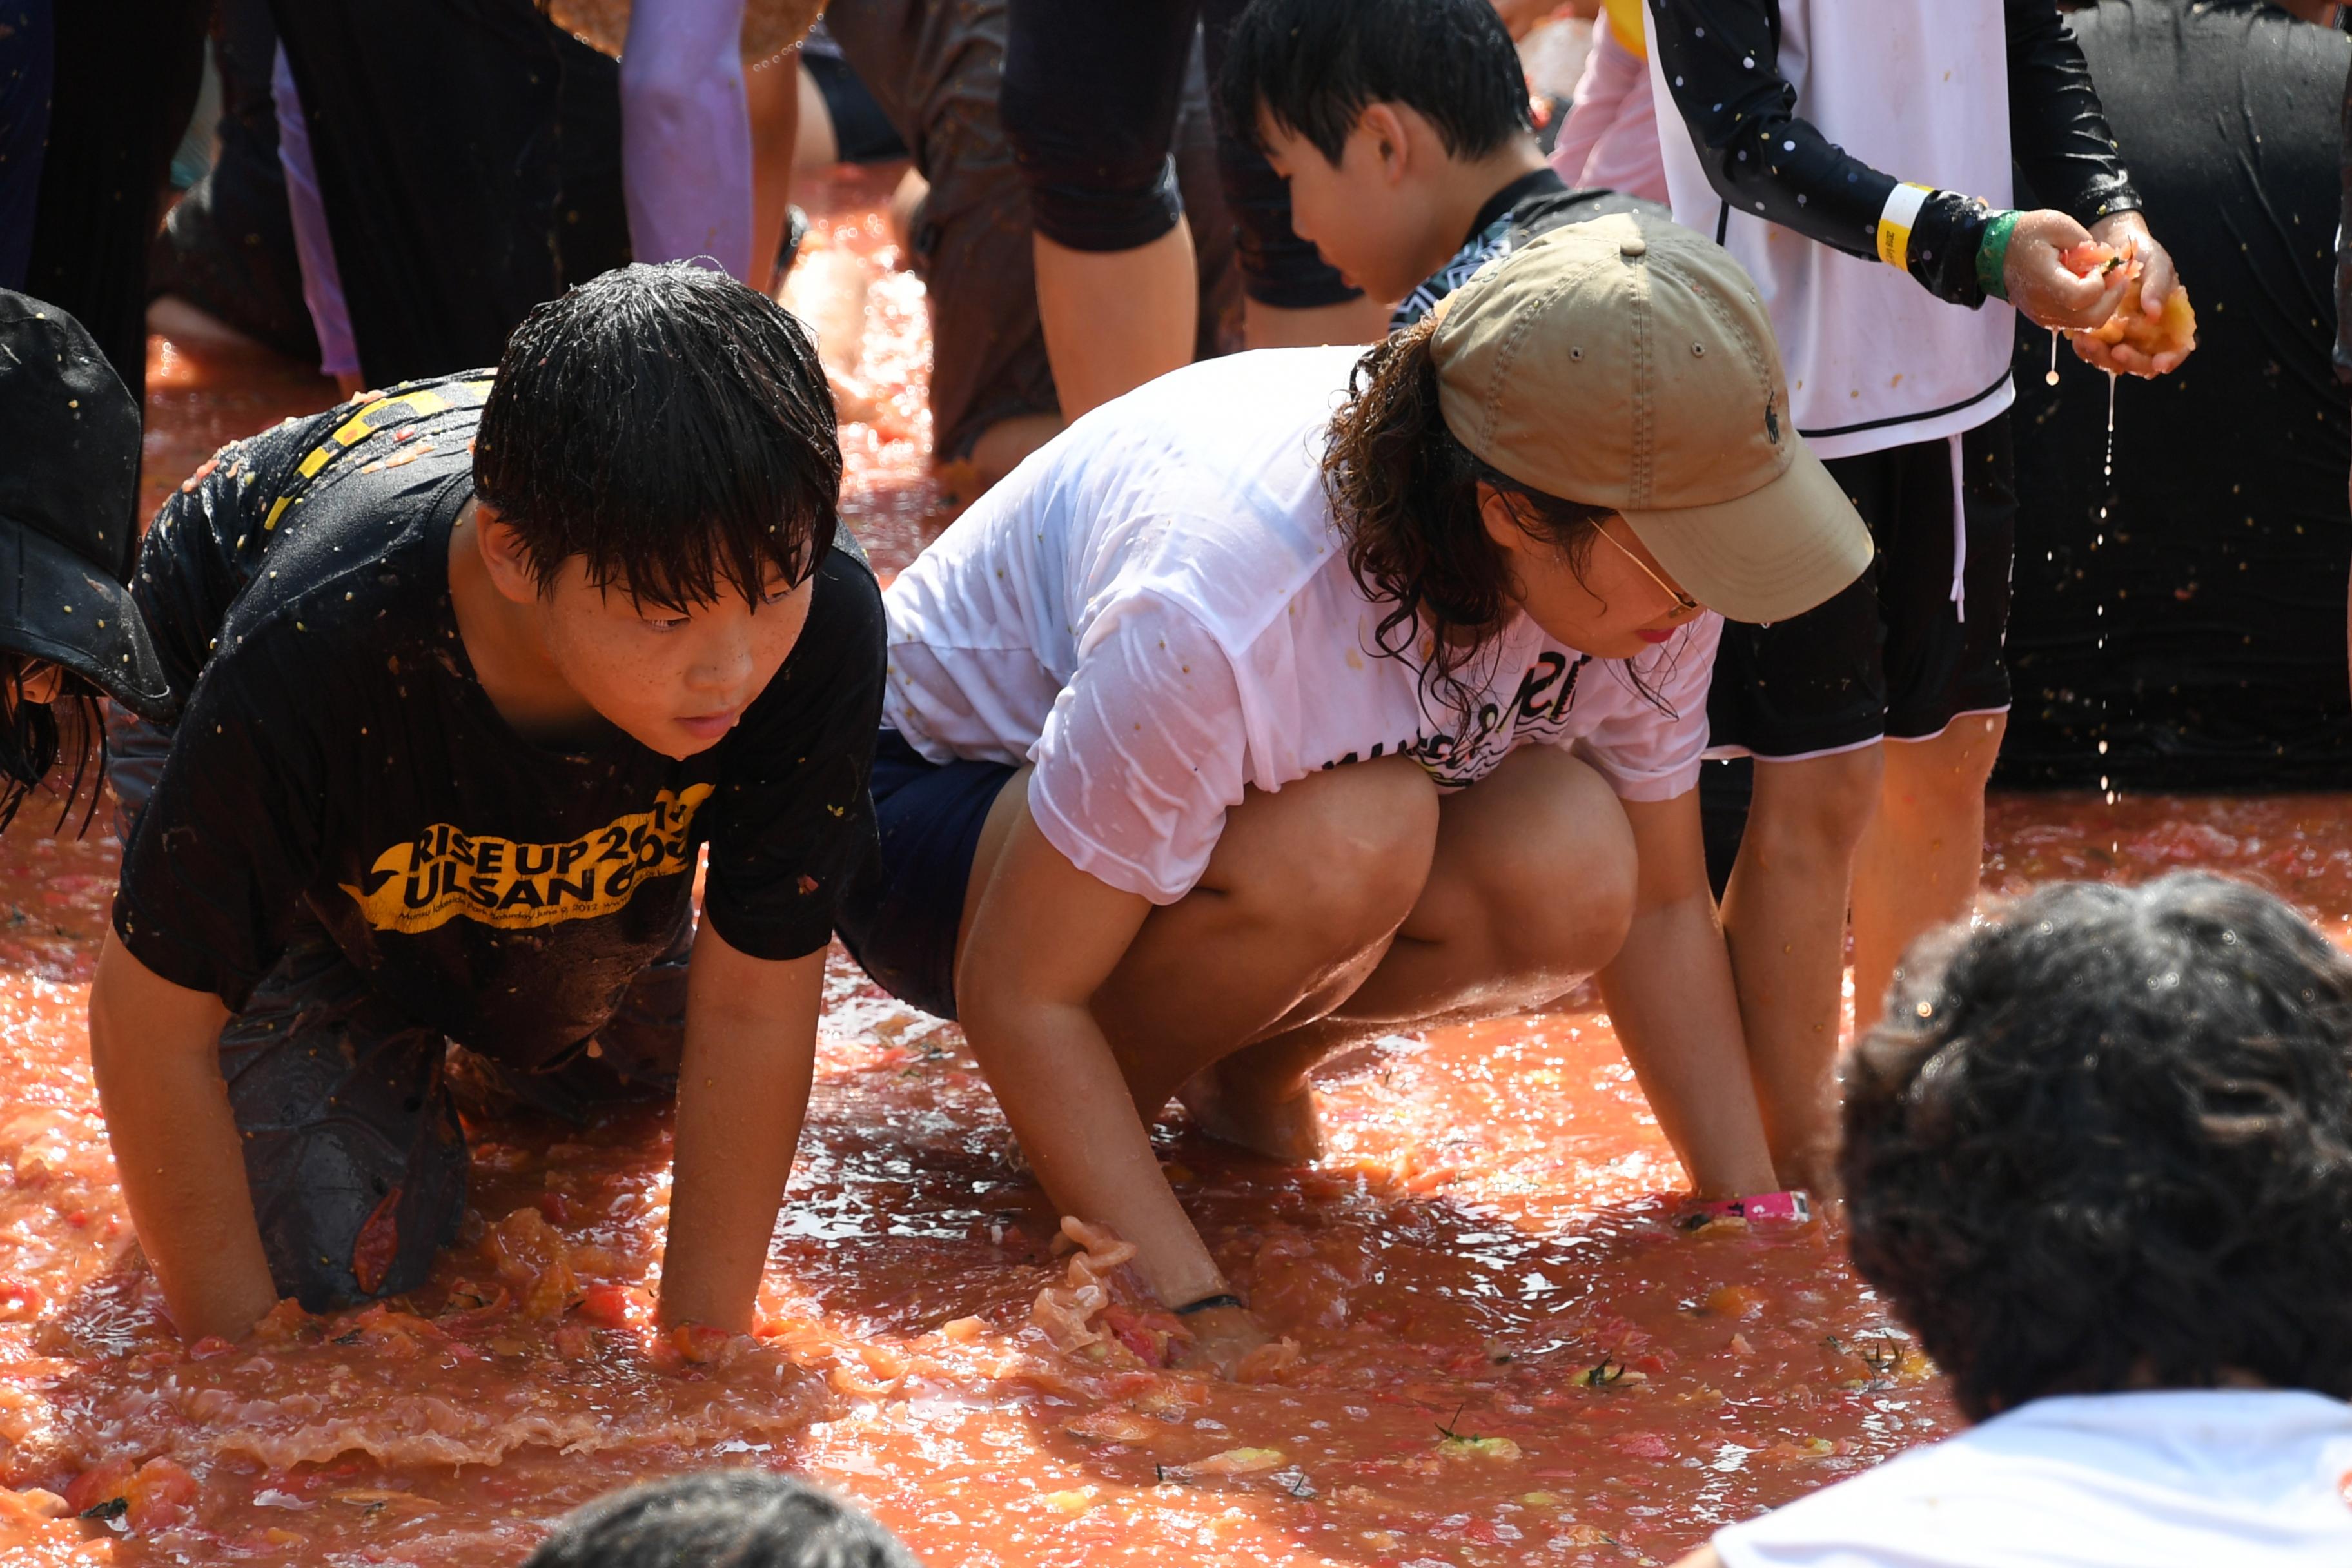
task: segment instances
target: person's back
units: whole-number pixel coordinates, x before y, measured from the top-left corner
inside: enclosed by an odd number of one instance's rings
[[[2347,696],[2344,584],[2352,552],[2344,524],[2348,445],[2346,395],[2327,368],[2337,317],[2328,310],[2340,198],[2339,122],[2352,41],[2261,0],[2102,0],[2068,16],[2150,210],[2200,215],[2166,237],[2215,331],[2200,347],[2196,372],[2157,385],[2087,374],[2064,355],[2053,384],[2051,335],[2021,322],[2016,346],[2019,535],[2035,545],[2021,553],[2007,653],[2021,694],[2003,748],[2000,782],[2031,787],[2166,791],[2328,789],[2352,783],[2352,696]],[[2184,460],[2231,429],[2263,432],[2260,461]]]
[[[1484,776],[1515,745],[1581,743],[1588,760],[1625,788],[1654,794],[1696,770],[1706,669],[1722,623],[1710,614],[1635,659],[1599,659],[1554,640],[1524,616],[1497,630],[1475,676],[1477,727],[1458,736],[1425,710],[1420,673],[1397,658],[1377,657],[1385,607],[1368,601],[1352,573],[1324,483],[1330,417],[1345,399],[1360,351],[1342,346],[1250,352],[1176,370],[1087,416],[1002,483],[893,583],[888,717],[924,752],[1038,763],[1044,796],[1082,799],[1060,756],[1077,710],[1056,711],[1061,689],[1084,665],[1117,669],[1157,721],[1150,752],[1198,745],[1181,771],[1235,795],[1243,779],[1263,790],[1369,755],[1412,754],[1448,789]],[[1209,706],[1239,728],[1213,743],[1179,717],[1192,709],[1180,691],[1218,693]],[[1159,864],[1181,836],[1161,818],[1137,839],[1139,858]],[[1162,686],[1171,660],[1187,679]],[[1104,792],[1115,797],[1143,786],[1132,781]]]
[[[1913,1568],[2011,1568],[2126,1563],[2137,1568],[2283,1567],[2352,1562],[2352,1510],[2340,1490],[2352,1468],[2352,1410],[2338,1401],[2304,1391],[2204,1389],[2041,1397],[1947,1442],[1895,1458],[1874,1471],[1718,1535],[1715,1551],[1724,1568],[1892,1563]]]
[[[1911,955],[1886,1018],[1849,1059],[1844,1153],[1854,1261],[1945,1372],[1972,1429],[1717,1536],[1685,1568],[1993,1567],[2130,1563],[2137,1568],[2312,1568],[2352,1563],[2352,962],[2273,896],[2211,876],[2189,873],[2137,889],[2076,883],[2050,888]]]

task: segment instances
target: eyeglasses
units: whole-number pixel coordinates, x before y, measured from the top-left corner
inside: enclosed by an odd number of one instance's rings
[[[1679,609],[1685,612],[1696,612],[1704,608],[1701,605],[1668,581],[1651,566],[1637,553],[1608,533],[1605,525],[1596,529],[1601,536],[1622,552],[1665,592]]]

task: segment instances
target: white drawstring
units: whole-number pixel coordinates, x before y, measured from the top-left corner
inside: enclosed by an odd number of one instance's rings
[[[1962,437],[1957,434],[1948,437],[1951,465],[1953,497],[1953,560],[1949,598],[1956,606],[1956,618],[1965,623],[1965,594],[1964,578],[1967,558],[1967,543]]]

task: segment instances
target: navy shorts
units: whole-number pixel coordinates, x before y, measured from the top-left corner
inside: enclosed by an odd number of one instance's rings
[[[894,996],[938,1017],[953,1020],[956,942],[976,850],[988,813],[1016,768],[999,763],[962,760],[931,763],[893,730],[884,728],[877,740],[870,785],[878,827],[878,856],[863,869],[843,899],[835,927],[845,947],[872,978]]]

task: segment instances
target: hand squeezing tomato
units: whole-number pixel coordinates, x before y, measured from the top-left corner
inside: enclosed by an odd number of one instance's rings
[[[2066,332],[2079,358],[2101,369],[2148,377],[2174,369],[2195,346],[2195,316],[2168,257],[2137,212],[2112,214],[2086,228],[2061,211],[2042,209],[2021,214],[2012,230],[2003,264],[2004,286],[2009,301],[2035,324]]]
[[[2147,377],[2165,374],[2179,365],[2196,346],[2197,318],[2185,289],[2173,275],[2169,259],[2137,221],[2116,230],[2120,245],[2098,239],[2067,248],[2061,258],[2079,277],[2122,278],[2125,289],[2113,314],[2099,326],[2067,333],[2079,357],[2101,368]]]

